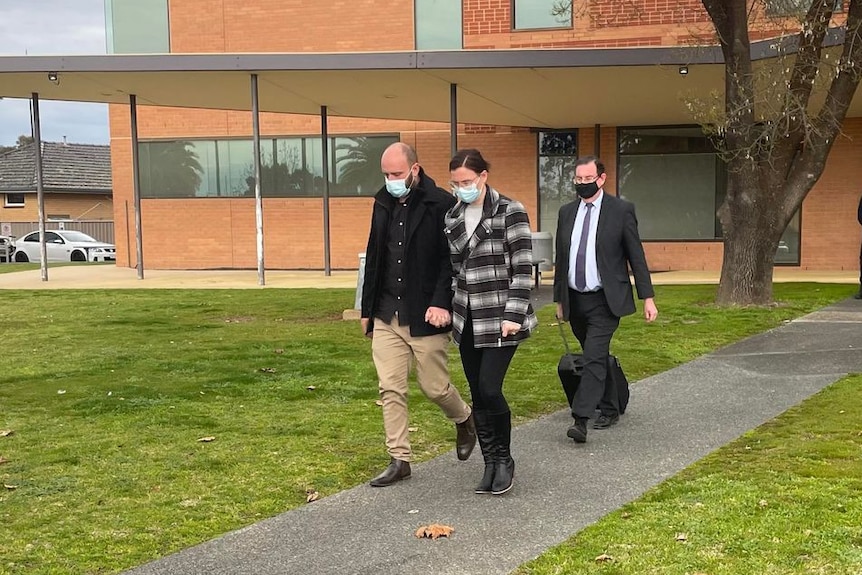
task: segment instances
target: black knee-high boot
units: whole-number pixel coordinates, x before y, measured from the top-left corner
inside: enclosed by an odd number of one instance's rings
[[[487,494],[492,492],[492,487],[496,458],[496,446],[494,430],[491,424],[488,413],[484,411],[474,409],[473,416],[478,440],[485,464],[484,473],[481,481],[475,489],[475,493],[480,494]]]
[[[510,490],[513,484],[514,466],[514,461],[511,456],[510,446],[511,442],[511,412],[500,413],[491,416],[496,445],[496,453],[491,494],[500,495]]]

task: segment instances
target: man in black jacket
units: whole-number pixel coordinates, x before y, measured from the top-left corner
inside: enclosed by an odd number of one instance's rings
[[[571,406],[574,422],[566,434],[579,444],[587,441],[587,421],[594,415],[597,404],[602,412],[593,425],[593,429],[606,429],[619,421],[619,403],[615,387],[605,386],[610,342],[622,317],[636,312],[629,272],[630,266],[639,297],[644,300],[644,317],[649,323],[657,317],[653,288],[639,233],[633,204],[604,192],[603,187],[607,177],[603,163],[593,155],[576,159],[574,183],[578,198],[560,208],[556,237],[556,258],[554,276],[554,300],[557,304],[557,318],[568,321],[583,350],[584,366],[581,381]]]
[[[371,486],[382,487],[410,477],[411,450],[408,435],[408,379],[411,363],[415,363],[418,386],[457,427],[456,451],[458,459],[467,460],[477,440],[471,410],[449,379],[447,350],[450,342],[453,274],[443,220],[445,212],[457,202],[453,196],[438,187],[419,165],[416,153],[409,145],[399,142],[387,147],[380,162],[386,185],[375,195],[370,233],[366,251],[365,272],[362,295],[361,323],[364,334],[372,339],[372,354],[378,375],[387,449],[391,459],[388,467],[370,482]]]

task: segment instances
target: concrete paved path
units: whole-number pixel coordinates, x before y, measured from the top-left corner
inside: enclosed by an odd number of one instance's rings
[[[862,301],[850,299],[633,385],[630,407],[618,426],[602,431],[590,430],[588,444],[576,445],[564,435],[571,419],[566,409],[515,428],[512,451],[517,463],[515,488],[503,497],[473,495],[472,489],[481,474],[481,457],[477,454],[468,462],[457,462],[453,452],[414,466],[412,479],[387,488],[373,489],[364,484],[127,572],[131,575],[285,575],[375,575],[424,573],[462,575],[502,574],[535,557],[719,447],[811,396],[849,372],[862,372]],[[416,527],[434,522],[452,525],[456,530],[451,539],[421,540],[412,536]],[[556,383],[555,373],[547,379]]]

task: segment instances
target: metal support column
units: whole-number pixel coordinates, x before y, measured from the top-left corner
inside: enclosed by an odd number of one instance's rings
[[[263,230],[263,214],[261,190],[261,161],[259,104],[258,85],[258,74],[251,74],[252,119],[253,123],[253,155],[255,191],[256,236],[258,267],[258,277],[259,285],[265,285],[264,247]]]
[[[601,124],[594,124],[594,157],[601,158]]]
[[[144,280],[144,271],[142,237],[142,225],[141,202],[138,127],[137,114],[136,95],[132,94],[129,97],[130,105],[131,143],[133,183],[133,195],[135,222],[136,256],[136,262],[137,276],[139,280]]]
[[[38,223],[40,242],[40,257],[41,261],[40,266],[42,281],[48,281],[47,260],[47,253],[45,231],[45,218],[44,201],[42,153],[42,147],[40,121],[39,100],[39,93],[33,92],[31,96],[31,127],[34,149],[36,185],[37,192]]]
[[[330,193],[329,163],[328,152],[328,129],[327,106],[321,106],[321,130],[322,152],[322,161],[324,182],[323,199],[324,257],[324,268],[325,276],[331,276],[330,227],[330,207],[329,203]]]
[[[451,156],[454,156],[458,149],[457,118],[457,84],[450,84],[450,140]]]

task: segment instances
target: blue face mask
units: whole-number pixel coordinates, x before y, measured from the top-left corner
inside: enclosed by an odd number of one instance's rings
[[[458,187],[456,191],[456,195],[462,202],[466,204],[470,204],[474,202],[480,195],[480,191],[475,182],[473,182],[467,187]]]
[[[407,180],[412,178],[412,172],[409,177],[404,179],[396,180],[385,179],[385,185],[388,192],[391,195],[395,198],[403,198],[410,190],[410,186],[407,185]]]

